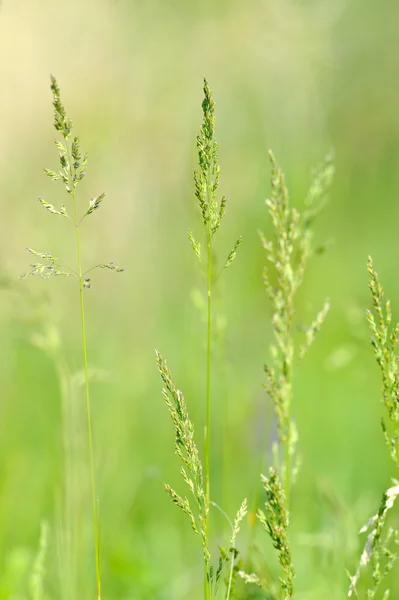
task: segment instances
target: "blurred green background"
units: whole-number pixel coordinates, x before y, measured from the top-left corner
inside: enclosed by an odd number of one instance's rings
[[[166,481],[183,490],[173,449],[173,430],[162,398],[153,349],[164,352],[179,387],[184,391],[201,443],[204,406],[205,330],[199,307],[204,283],[186,237],[189,226],[199,238],[201,225],[193,192],[192,173],[196,165],[195,137],[201,122],[202,77],[208,77],[216,103],[222,193],[231,200],[216,244],[222,260],[240,233],[244,240],[235,264],[225,274],[218,301],[219,337],[215,340],[213,399],[213,498],[233,517],[244,495],[252,502],[261,470],[267,468],[273,424],[262,382],[271,339],[270,307],[262,285],[263,254],[256,230],[271,231],[264,200],[270,191],[267,149],[272,147],[285,171],[293,203],[301,207],[314,166],[333,148],[338,169],[329,204],[317,223],[316,243],[334,240],[326,255],[313,259],[298,298],[298,323],[308,322],[328,295],[333,306],[322,332],[296,374],[295,406],[303,465],[293,500],[292,544],[297,571],[297,598],[346,598],[347,568],[353,573],[362,548],[356,532],[376,509],[393,472],[380,430],[380,384],[363,312],[370,304],[365,266],[370,252],[398,319],[399,315],[399,281],[397,275],[399,204],[398,1],[386,0],[383,5],[366,0],[101,0],[39,1],[3,0],[0,9],[0,204],[0,245],[2,282],[0,320],[0,599],[25,600],[29,594],[29,580],[43,519],[49,523],[46,587],[48,599],[67,598],[67,560],[62,558],[61,528],[65,473],[63,442],[66,435],[73,468],[68,491],[79,541],[70,568],[79,599],[93,598],[94,584],[81,359],[79,310],[76,286],[70,280],[17,280],[30,262],[25,247],[54,253],[73,267],[75,263],[74,237],[66,221],[50,216],[35,200],[39,196],[57,204],[64,202],[63,188],[45,178],[42,167],[57,167],[48,73],[57,76],[64,102],[89,157],[88,175],[81,188],[82,203],[105,190],[105,205],[84,224],[84,264],[114,260],[127,269],[122,275],[100,271],[93,276],[93,289],[86,294],[97,474],[101,505],[104,599],[181,600],[201,598],[201,551],[186,519],[170,502],[161,485]],[[256,538],[258,565],[274,554],[261,531]],[[68,411],[60,391],[60,376],[72,381]],[[223,522],[214,514],[214,545],[222,541]],[[239,542],[245,559],[250,529],[246,523]],[[399,597],[399,585],[392,581],[392,597]]]

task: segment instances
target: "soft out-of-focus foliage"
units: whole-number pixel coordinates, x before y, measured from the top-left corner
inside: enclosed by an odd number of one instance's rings
[[[49,598],[60,597],[57,540],[63,480],[63,422],[59,367],[54,348],[60,343],[74,397],[73,442],[80,474],[77,496],[81,536],[78,558],[80,599],[91,598],[90,508],[87,484],[78,307],[71,279],[17,281],[26,264],[25,247],[50,248],[55,256],[74,255],[72,243],[64,233],[64,222],[44,213],[36,199],[41,196],[57,208],[64,200],[41,170],[53,160],[49,72],[56,74],[63,91],[63,99],[93,161],[80,189],[88,204],[93,188],[107,192],[107,211],[95,211],[83,239],[86,265],[115,258],[127,269],[120,279],[99,270],[94,290],[86,290],[89,363],[92,382],[96,458],[101,505],[104,596],[128,599],[192,599],[201,596],[202,575],[196,542],[179,511],[173,510],[162,488],[165,481],[178,486],[178,463],[172,452],[173,434],[161,399],[153,349],[162,347],[191,406],[187,407],[199,433],[204,421],[205,328],[199,312],[201,282],[187,238],[187,229],[200,221],[191,179],[196,162],[195,137],[201,117],[199,102],[204,74],[210,82],[217,105],[217,132],[223,189],[230,203],[215,245],[223,251],[242,233],[244,239],[233,268],[217,290],[212,454],[213,500],[231,515],[246,495],[250,501],[260,484],[259,471],[266,473],[277,428],[262,387],[264,363],[271,340],[270,311],[262,282],[263,253],[256,230],[272,231],[263,202],[270,192],[267,150],[272,146],[285,170],[293,205],[302,208],[312,176],[311,169],[333,147],[337,172],[329,203],[320,217],[315,243],[329,250],[310,261],[307,279],[298,294],[297,322],[310,323],[327,294],[331,301],[330,315],[295,379],[297,393],[295,406],[303,468],[292,497],[291,541],[297,598],[345,598],[348,587],[346,568],[354,573],[363,541],[357,533],[390,485],[391,467],[380,431],[380,380],[370,344],[364,309],[370,306],[366,267],[367,255],[372,253],[397,322],[399,304],[397,224],[399,220],[399,126],[397,68],[398,2],[389,0],[382,6],[369,1],[231,0],[184,1],[71,0],[65,9],[51,1],[3,0],[0,9],[1,138],[0,143],[0,282],[0,456],[0,598],[27,599],[43,518],[49,525],[44,586]],[[261,530],[255,539],[264,573],[277,567]],[[393,599],[399,592],[397,578],[387,577]],[[245,550],[248,523],[243,522],[240,541]],[[215,511],[214,520],[222,534],[224,523]]]

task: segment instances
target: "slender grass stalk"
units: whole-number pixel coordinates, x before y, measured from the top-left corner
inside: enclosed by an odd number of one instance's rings
[[[85,388],[87,419],[89,450],[90,472],[92,501],[94,541],[95,551],[96,576],[97,584],[97,594],[98,600],[101,600],[101,582],[100,559],[100,544],[98,535],[99,527],[99,517],[97,509],[98,497],[97,498],[93,451],[93,445],[92,422],[90,396],[90,390],[88,368],[85,315],[83,289],[82,266],[81,267],[79,229],[77,225],[76,229],[77,235],[76,234],[78,254],[79,284],[80,310],[81,314],[82,340],[83,361],[84,365]]]
[[[209,217],[208,222],[204,217],[204,223],[206,230],[207,254],[207,348],[206,375],[206,415],[205,438],[205,471],[206,493],[208,503],[210,503],[210,481],[211,477],[210,468],[211,442],[211,355],[212,333],[212,241],[211,220]],[[214,106],[210,91],[208,96],[206,81],[204,89],[205,94],[204,105],[203,103],[205,125],[209,127],[207,142],[209,143],[208,167],[204,173],[205,174],[207,206],[211,207],[214,201],[216,209],[216,200],[215,193],[218,183],[219,171],[219,167],[217,163],[217,145],[214,139],[214,118],[213,114]],[[208,515],[207,526],[208,536],[210,525]],[[207,112],[207,103],[209,106],[209,115]]]
[[[247,499],[244,500],[236,516],[232,530],[232,534],[230,542],[230,550],[231,554],[230,565],[227,588],[226,596],[225,600],[230,600],[231,595],[232,591],[233,579],[235,562],[236,544],[236,537],[239,531],[241,522],[247,514],[248,510]]]
[[[101,582],[100,559],[100,544],[98,535],[99,527],[99,517],[97,509],[98,500],[96,488],[93,445],[92,420],[91,404],[90,399],[90,388],[88,368],[87,347],[87,340],[85,318],[84,291],[84,280],[82,266],[81,250],[80,229],[81,221],[78,220],[77,206],[75,188],[72,187],[72,196],[74,221],[76,236],[76,244],[78,268],[79,298],[81,320],[82,340],[82,348],[84,371],[87,420],[88,441],[89,451],[89,462],[92,500],[93,528],[93,536],[95,552],[95,559],[97,594],[98,600],[101,600]],[[72,167],[70,167],[70,176],[72,182],[73,178]],[[72,165],[72,159],[69,164]]]
[[[61,134],[63,140],[54,142],[59,152],[60,170],[56,172],[45,168],[46,175],[53,181],[61,181],[64,185],[66,191],[71,199],[72,209],[72,217],[68,213],[64,204],[58,209],[40,197],[39,201],[51,214],[62,216],[71,222],[75,229],[77,260],[77,270],[66,267],[60,264],[58,258],[47,252],[43,253],[27,248],[30,254],[45,261],[31,264],[31,269],[21,277],[38,276],[44,279],[48,279],[53,276],[76,277],[78,281],[81,324],[81,332],[87,419],[87,427],[89,454],[89,464],[92,504],[93,534],[95,561],[97,600],[101,600],[100,522],[99,517],[99,501],[97,496],[94,460],[92,421],[90,398],[90,386],[88,368],[86,327],[85,320],[84,289],[91,289],[91,279],[86,275],[97,268],[105,268],[119,272],[124,270],[112,262],[98,264],[83,272],[80,227],[85,219],[99,208],[106,194],[91,198],[81,217],[78,210],[76,191],[80,182],[84,178],[88,159],[88,154],[82,155],[80,141],[76,136],[70,141],[73,126],[72,122],[68,116],[61,101],[59,87],[55,78],[51,75],[51,89],[53,97],[54,119],[54,126],[57,132]]]
[[[210,471],[211,441],[211,363],[212,309],[212,251],[211,240],[208,238],[207,249],[207,349],[206,372],[206,415],[205,438],[205,482],[207,503],[209,504],[211,500],[210,493],[210,480],[211,476]],[[209,600],[210,597],[209,592],[208,578],[205,573],[204,583],[205,589],[205,599]],[[208,514],[206,525],[207,536],[210,536],[209,512]]]

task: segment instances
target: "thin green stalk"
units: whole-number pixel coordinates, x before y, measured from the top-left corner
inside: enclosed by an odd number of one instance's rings
[[[230,596],[232,587],[234,568],[235,564],[235,559],[234,555],[235,551],[235,546],[231,548],[232,552],[232,557],[230,563],[230,565],[228,583],[226,595],[226,600],[230,600]]]
[[[212,269],[211,271],[212,250],[211,241],[209,235],[207,246],[207,351],[206,396],[206,415],[205,438],[205,482],[206,500],[208,507],[210,504],[210,464],[211,442],[211,345],[212,321],[211,314],[212,308],[211,299],[212,301],[211,293]],[[204,585],[204,594],[205,600],[209,600],[211,596],[210,591],[210,583],[208,579],[208,574],[206,571]],[[210,527],[210,520],[208,512],[205,525],[207,538],[209,539]]]
[[[78,220],[77,204],[76,199],[76,191],[73,182],[73,174],[72,170],[73,158],[66,138],[64,138],[66,146],[69,152],[69,163],[70,183],[76,239],[77,258],[78,266],[79,298],[81,318],[82,345],[84,372],[87,421],[88,440],[89,450],[89,465],[91,486],[92,504],[93,530],[93,536],[95,557],[97,600],[101,600],[101,583],[100,560],[99,538],[98,533],[99,529],[98,522],[97,500],[95,476],[91,411],[90,392],[87,352],[87,341],[85,319],[84,292],[84,275],[82,267],[80,229],[82,219]]]
[[[207,261],[207,362],[206,385],[206,417],[205,440],[205,470],[206,494],[207,502],[210,503],[210,459],[211,407],[211,334],[212,330],[211,327],[212,323],[211,312],[212,308],[211,301],[211,244],[209,240],[208,244]]]
[[[100,561],[98,530],[97,500],[95,479],[93,451],[93,441],[91,417],[90,389],[89,384],[86,331],[85,320],[84,293],[83,276],[81,254],[81,247],[79,225],[77,221],[77,212],[75,191],[73,190],[72,194],[75,225],[78,266],[80,307],[81,317],[82,339],[82,344],[84,368],[87,418],[89,450],[89,461],[91,485],[93,522],[96,573],[97,595],[97,600],[101,600],[101,584]]]

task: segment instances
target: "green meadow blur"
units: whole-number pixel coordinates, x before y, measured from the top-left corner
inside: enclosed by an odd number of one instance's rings
[[[297,324],[307,324],[329,296],[332,308],[323,329],[296,374],[295,407],[303,466],[292,499],[292,539],[298,599],[344,599],[348,586],[346,568],[353,574],[365,540],[356,533],[376,509],[394,474],[381,432],[380,381],[369,340],[364,310],[370,306],[365,262],[371,253],[395,315],[399,319],[399,165],[398,2],[390,0],[380,4],[363,0],[250,0],[71,0],[66,4],[50,1],[3,0],[0,9],[0,215],[0,600],[27,600],[42,520],[49,525],[45,583],[47,599],[67,598],[69,567],[80,600],[94,598],[94,577],[79,305],[76,281],[68,279],[18,279],[32,261],[24,248],[53,253],[73,268],[76,262],[73,230],[66,220],[49,214],[37,201],[38,196],[58,205],[68,201],[61,185],[46,178],[42,169],[58,167],[48,74],[56,75],[65,106],[90,160],[80,194],[82,204],[103,191],[107,194],[101,209],[86,220],[82,231],[85,266],[113,260],[125,268],[124,274],[98,270],[86,295],[88,350],[91,373],[95,458],[101,513],[103,593],[107,600],[195,600],[201,597],[201,549],[186,519],[163,492],[164,481],[185,492],[173,446],[173,429],[162,396],[154,349],[163,352],[195,422],[198,444],[202,449],[205,385],[204,278],[186,237],[189,227],[199,239],[203,230],[194,195],[192,174],[196,166],[195,138],[201,122],[202,79],[207,76],[215,98],[221,172],[220,192],[229,198],[226,217],[215,244],[221,262],[239,235],[244,237],[235,262],[224,274],[217,293],[212,392],[212,497],[232,518],[246,495],[253,510],[256,497],[262,500],[258,474],[267,469],[276,428],[262,383],[272,335],[270,306],[262,285],[263,254],[257,231],[272,232],[264,201],[271,189],[267,150],[272,148],[285,172],[293,204],[301,208],[315,166],[333,149],[337,173],[327,207],[316,223],[315,243],[328,245],[327,253],[313,258],[298,297]],[[70,507],[77,534],[76,554],[67,560],[63,553],[63,505]],[[255,532],[254,568],[267,564],[275,568],[275,556],[265,533]],[[214,550],[230,536],[216,509],[211,518]],[[251,514],[238,539],[244,562],[248,555]],[[69,410],[62,395],[62,376],[69,380]],[[391,578],[391,598],[399,597],[399,576]],[[247,587],[241,598],[263,598]],[[65,464],[65,448],[69,448],[73,466]],[[69,501],[65,500],[65,479],[68,471]]]

